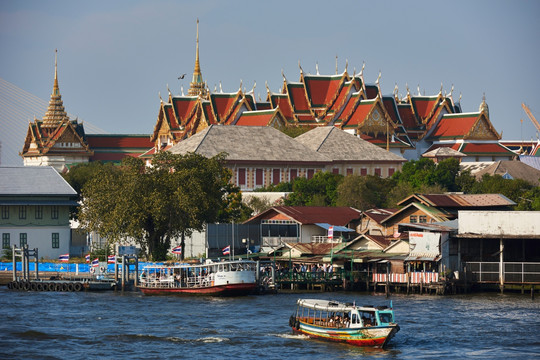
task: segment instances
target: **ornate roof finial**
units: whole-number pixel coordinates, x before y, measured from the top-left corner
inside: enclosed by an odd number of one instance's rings
[[[240,80],[240,84],[239,91],[242,91],[243,82],[241,78]]]
[[[365,61],[363,61],[363,64],[361,70],[359,74],[362,78],[363,74],[365,67]]]
[[[65,110],[59,89],[58,83],[57,68],[57,49],[55,49],[55,70],[53,88],[50,98],[49,104],[46,112],[43,118],[43,126],[50,127],[54,127],[63,121],[69,119]]]
[[[170,97],[171,96],[171,92],[168,84],[167,82],[167,88],[169,96]]]
[[[55,72],[54,77],[53,94],[55,95],[59,95],[59,90],[57,72],[57,49],[55,49]]]
[[[184,93],[184,89],[182,84],[181,87],[181,95],[184,96],[185,96]]]
[[[254,91],[256,87],[256,82],[255,80],[251,91],[254,95]]]
[[[442,94],[443,88],[443,84],[441,81],[441,85],[439,94]]]
[[[160,102],[163,103],[163,99],[162,99],[160,91],[158,91],[158,95],[160,99]]]
[[[268,83],[269,82],[265,81],[265,86],[268,94],[271,94],[271,91],[268,85]]]
[[[356,69],[354,66],[353,71],[353,79],[356,75]]]
[[[298,60],[298,66],[300,70],[301,76],[303,74],[303,70],[300,63],[300,60]]]
[[[222,84],[220,80],[219,85],[220,93],[223,93]]]
[[[398,92],[398,86],[397,82],[395,83],[394,92],[393,90],[394,96],[396,96],[397,98]]]
[[[284,80],[284,82],[287,82],[287,80],[284,74],[284,70],[282,67],[281,72],[281,74]]]
[[[460,91],[460,95],[459,98],[458,103],[460,103],[462,98],[462,94]]]
[[[379,74],[376,81],[376,84],[379,86],[381,75],[382,75],[381,70],[379,70]]]
[[[407,83],[406,84],[407,95],[409,98],[410,94],[410,90]]]
[[[348,59],[346,59],[345,72],[347,72],[348,66]]]
[[[417,88],[418,96],[421,96],[421,92],[419,84],[418,83]]]
[[[199,56],[199,20],[197,17],[196,47],[196,54],[195,65],[191,83],[188,91],[188,95],[193,96],[205,96],[207,92],[206,85],[203,80],[201,71],[200,67]]]
[[[336,58],[335,65],[335,73],[337,76],[338,72],[338,55],[336,55],[335,60]]]
[[[318,62],[316,62],[316,74],[319,75],[320,75],[318,66]]]
[[[489,108],[486,102],[486,100],[485,93],[484,93],[482,98],[482,102],[479,107],[479,111],[482,112],[484,112],[489,119]]]

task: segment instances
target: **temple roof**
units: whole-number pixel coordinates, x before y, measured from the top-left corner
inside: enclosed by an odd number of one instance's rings
[[[370,161],[407,162],[404,158],[381,148],[351,134],[332,126],[325,126],[316,128],[295,138],[295,140],[309,148],[327,156],[335,161],[359,162],[366,161]]]

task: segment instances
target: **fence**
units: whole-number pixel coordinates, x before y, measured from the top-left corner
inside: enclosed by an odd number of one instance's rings
[[[428,283],[437,282],[439,274],[434,272],[414,272],[410,273],[406,273],[402,274],[394,273],[389,274],[389,283],[407,283],[409,278],[411,284]],[[387,282],[387,274],[383,273],[374,273],[372,277],[373,282],[383,283]]]
[[[510,283],[540,283],[540,263],[536,262],[503,262],[503,281]],[[476,282],[499,282],[500,268],[500,263],[496,262],[467,262],[466,265],[467,270],[472,276],[472,280]]]

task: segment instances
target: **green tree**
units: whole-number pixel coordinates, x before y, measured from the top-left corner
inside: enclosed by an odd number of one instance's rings
[[[502,194],[513,201],[519,203],[526,193],[531,190],[534,186],[522,179],[506,179],[499,175],[492,175],[486,174],[482,176],[481,181],[475,183],[471,189],[471,193],[480,194]]]
[[[77,202],[81,200],[81,195],[82,189],[85,185],[88,182],[99,173],[108,172],[113,171],[114,164],[110,163],[103,163],[99,161],[95,161],[91,162],[78,164],[70,168],[70,170],[66,173],[62,174],[63,177],[78,194]],[[73,219],[77,219],[77,207],[70,207],[70,217]]]
[[[311,179],[301,178],[296,178],[293,183],[293,192],[284,201],[284,205],[291,206],[335,206],[337,198],[337,188],[339,184],[343,179],[342,175],[326,172],[317,172]]]
[[[223,165],[225,153],[209,159],[197,154],[178,155],[167,152],[161,152],[153,158],[152,167],[145,167],[141,160],[129,157],[124,160],[121,166],[109,171],[100,170],[82,189],[84,202],[79,214],[82,227],[87,231],[96,231],[114,242],[127,237],[133,237],[152,260],[165,260],[172,238],[181,236],[184,248],[184,237],[203,229],[205,223],[216,221],[220,216],[225,219],[235,215],[237,197],[233,194],[238,189],[229,185],[230,173]]]
[[[385,179],[375,176],[370,175],[366,176],[348,175],[344,179],[339,185],[337,191],[338,195],[336,205],[339,206],[349,206],[363,211],[371,208],[380,207],[385,207],[387,203],[387,195],[390,188],[394,181],[390,179]]]

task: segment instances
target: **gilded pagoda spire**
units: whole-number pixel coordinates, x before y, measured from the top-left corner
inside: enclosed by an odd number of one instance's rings
[[[205,97],[207,94],[206,85],[203,80],[201,71],[200,67],[199,56],[199,19],[197,19],[197,24],[196,47],[196,54],[195,65],[191,84],[190,82],[190,87],[188,91],[188,96],[198,96]]]
[[[55,50],[55,69],[53,89],[47,110],[42,120],[43,122],[42,126],[47,127],[55,127],[65,119],[69,119],[65,110],[59,89],[58,83],[57,66],[57,50]]]

